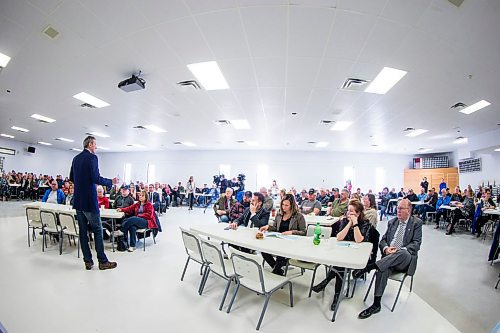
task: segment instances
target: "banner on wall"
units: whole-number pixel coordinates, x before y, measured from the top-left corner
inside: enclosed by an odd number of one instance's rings
[[[459,173],[467,173],[478,172],[482,171],[482,162],[481,158],[466,158],[468,159],[463,159],[459,161]]]

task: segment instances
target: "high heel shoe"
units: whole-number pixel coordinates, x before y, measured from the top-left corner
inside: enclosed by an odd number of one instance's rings
[[[329,282],[329,280],[326,280],[326,279],[322,281],[317,285],[312,287],[312,290],[316,293],[318,293],[324,290],[328,284]]]

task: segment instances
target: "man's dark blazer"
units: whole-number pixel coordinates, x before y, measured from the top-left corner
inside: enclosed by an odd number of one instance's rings
[[[70,179],[74,184],[73,209],[89,212],[99,212],[96,188],[96,184],[111,187],[112,185],[112,180],[100,176],[98,166],[98,157],[85,148],[81,153],[74,157],[70,172]]]
[[[412,256],[412,260],[409,267],[408,272],[410,275],[414,275],[409,273],[414,273],[418,256],[418,252],[420,248],[422,240],[422,221],[418,218],[411,216],[410,217],[407,223],[405,233],[403,239],[403,243],[402,247],[406,249],[410,254]],[[380,241],[379,246],[383,256],[386,256],[383,252],[384,247],[389,247],[394,237],[399,225],[399,221],[397,217],[392,219],[388,223],[387,230]]]
[[[243,225],[247,227],[254,227],[259,228],[268,224],[269,219],[270,215],[269,211],[266,210],[261,207],[259,211],[258,210],[254,216],[250,218],[251,215],[250,208],[246,208],[242,215],[233,222],[238,224],[238,226]]]

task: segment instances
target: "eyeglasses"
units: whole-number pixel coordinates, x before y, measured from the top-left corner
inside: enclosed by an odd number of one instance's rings
[[[397,207],[397,209],[398,211],[403,210],[407,210],[410,208],[404,207]]]

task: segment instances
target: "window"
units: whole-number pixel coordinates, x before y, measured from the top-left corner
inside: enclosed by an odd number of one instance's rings
[[[231,165],[225,164],[220,164],[219,169],[219,173],[220,175],[224,175],[226,179],[230,179],[231,177]]]
[[[147,182],[149,184],[154,184],[156,180],[156,168],[154,164],[148,164]]]
[[[259,164],[257,167],[257,190],[261,187],[266,187],[266,188],[271,184],[271,180],[269,174],[269,166],[266,164]]]
[[[131,163],[126,163],[125,166],[125,170],[124,174],[125,174],[124,178],[124,182],[127,184],[129,184],[131,181],[131,167],[132,169]]]

